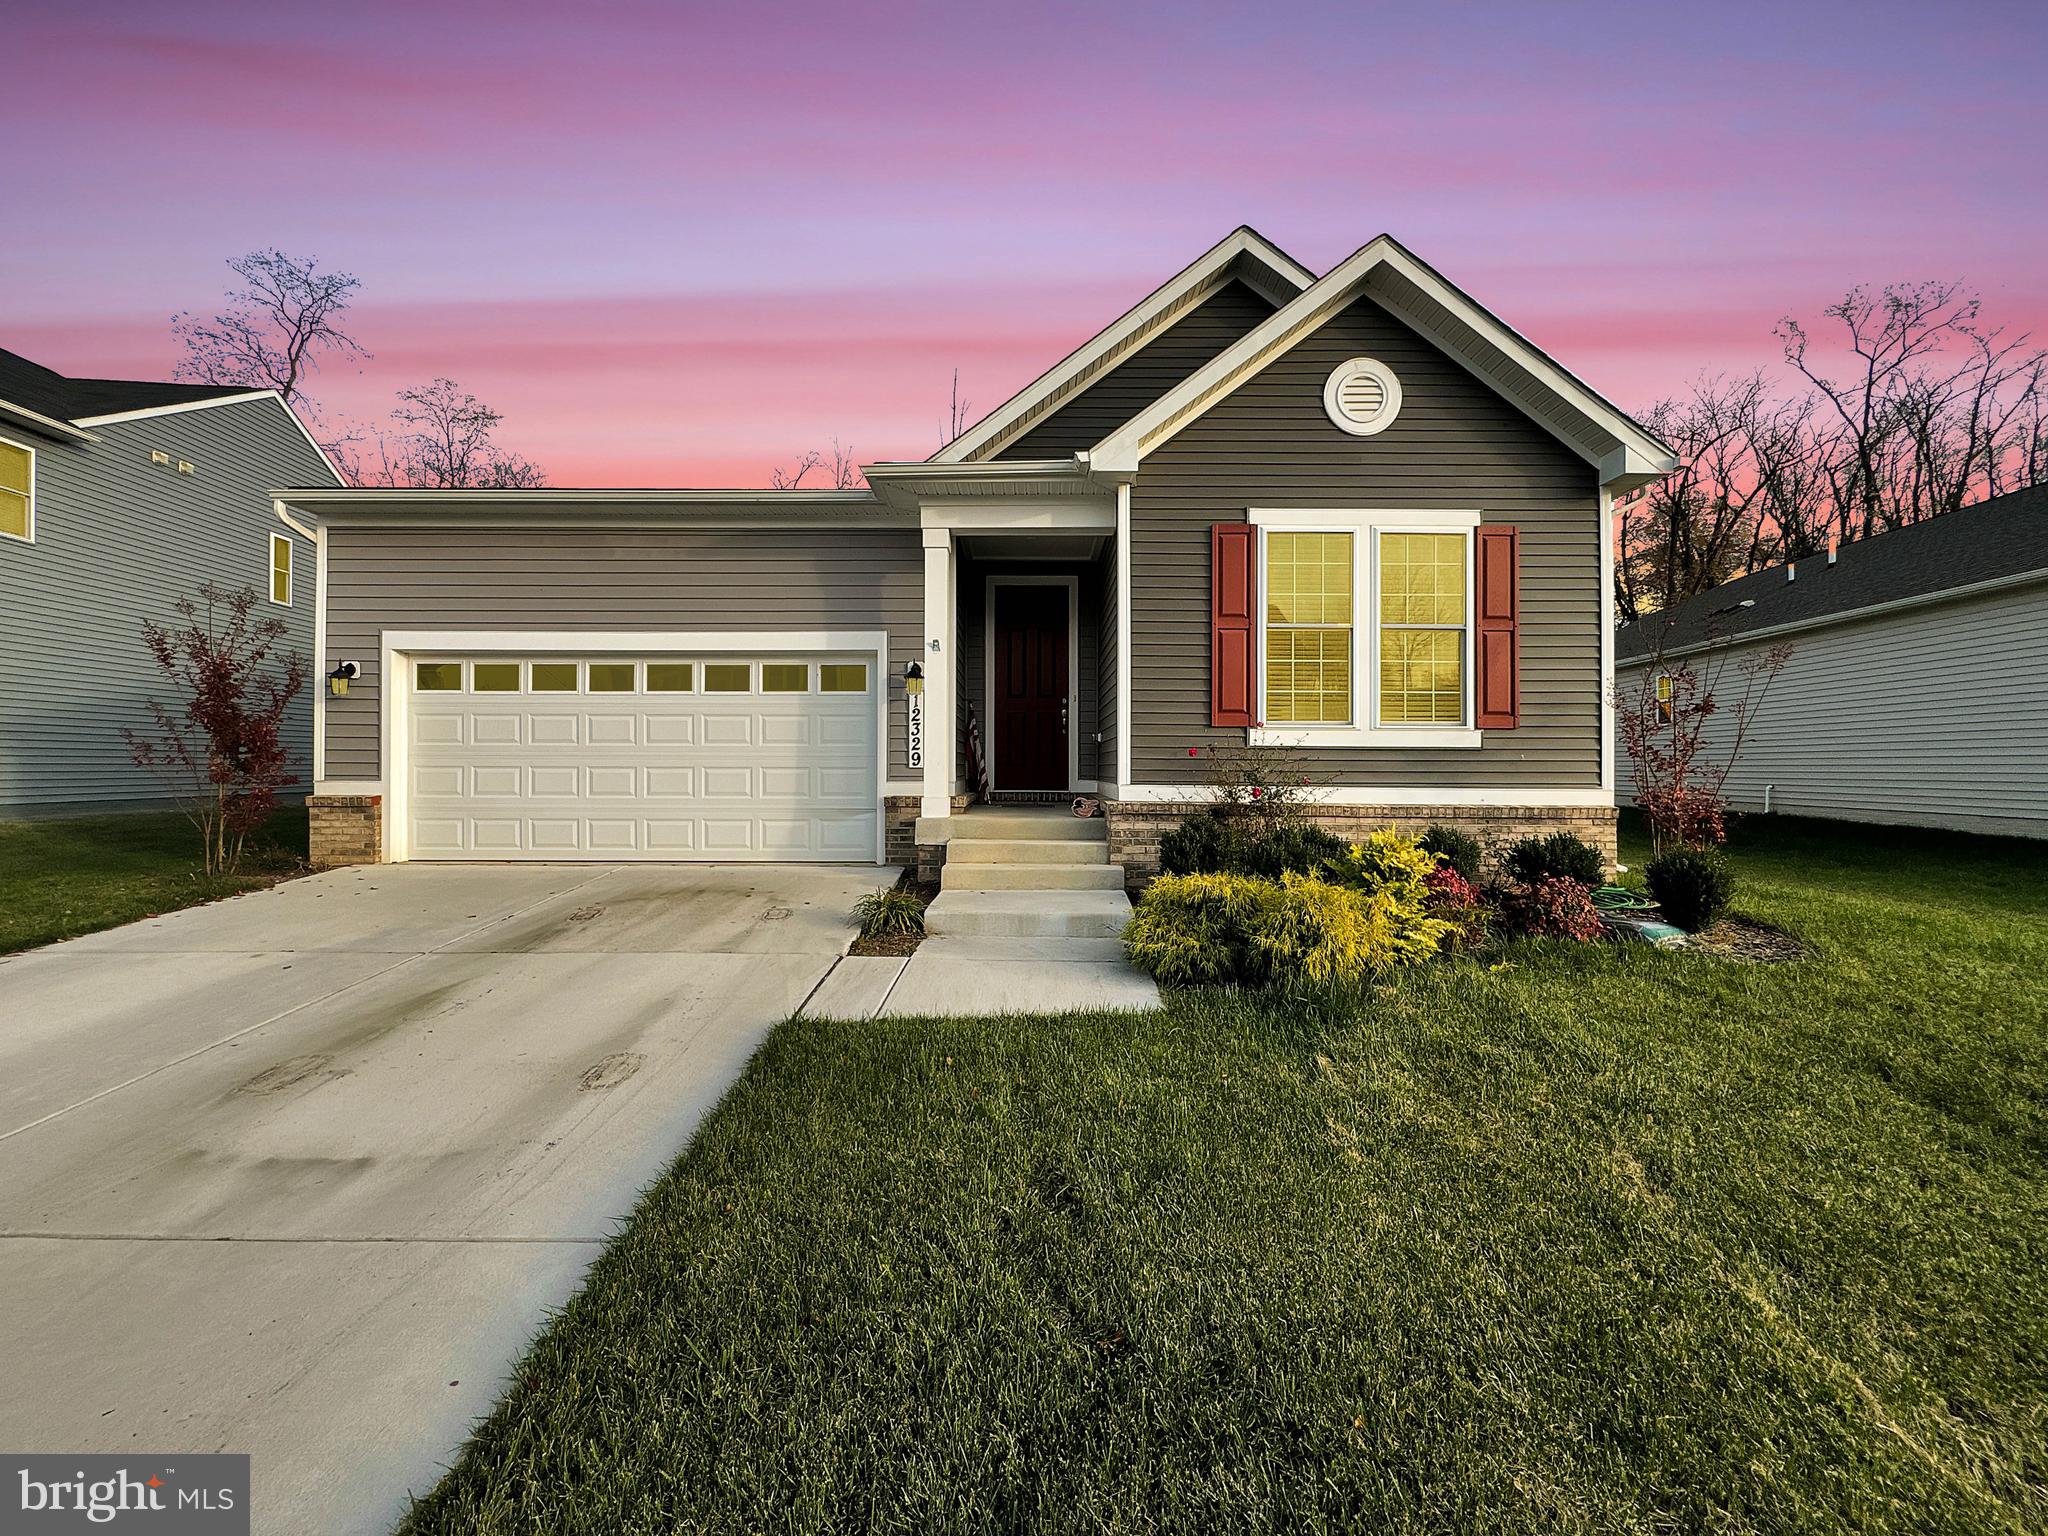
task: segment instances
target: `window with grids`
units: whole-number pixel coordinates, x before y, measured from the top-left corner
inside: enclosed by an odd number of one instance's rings
[[[1456,725],[1464,722],[1464,670],[1469,540],[1462,534],[1386,532],[1379,535],[1379,721],[1385,725],[1423,724]]]
[[[1266,535],[1265,722],[1276,724],[1349,724],[1352,718],[1354,535],[1348,532],[1269,531]]]
[[[27,541],[33,537],[33,484],[34,456],[29,448],[0,439],[0,534]]]
[[[271,601],[276,604],[290,606],[293,600],[293,544],[287,535],[272,534],[270,540],[270,563]]]

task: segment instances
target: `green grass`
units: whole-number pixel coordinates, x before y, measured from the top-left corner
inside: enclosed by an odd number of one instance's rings
[[[1220,993],[1185,994],[1158,1018],[785,1025],[520,1366],[506,1401],[406,1528],[414,1532],[886,1531],[2015,1532],[2048,1527],[2048,860],[2029,846],[1755,823],[1736,849],[1740,910],[1798,932],[1816,957],[1772,968],[1640,949],[1521,947],[1500,968],[1464,961],[1412,972],[1335,1017]]]
[[[180,812],[149,812],[21,822],[0,822],[0,954],[99,930],[267,885],[304,868],[307,848],[307,816],[302,807],[280,810],[253,840],[240,871],[231,877],[205,876],[198,832]]]

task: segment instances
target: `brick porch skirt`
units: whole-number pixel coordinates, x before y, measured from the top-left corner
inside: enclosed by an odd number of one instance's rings
[[[1351,842],[1391,825],[1406,833],[1419,834],[1432,823],[1455,827],[1479,839],[1487,866],[1495,864],[1498,850],[1523,837],[1569,831],[1597,849],[1611,870],[1617,856],[1616,810],[1609,808],[1570,808],[1470,806],[1394,807],[1317,805],[1304,808],[1304,816]],[[1130,889],[1139,889],[1159,872],[1159,840],[1197,806],[1122,801],[1105,803],[1112,861],[1124,865]]]

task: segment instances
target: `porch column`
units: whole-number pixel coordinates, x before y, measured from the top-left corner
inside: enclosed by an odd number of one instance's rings
[[[956,604],[953,535],[948,528],[923,529],[925,642],[920,658],[924,672],[923,785],[920,815],[927,818],[949,817],[956,774],[955,700],[957,695],[955,613]]]

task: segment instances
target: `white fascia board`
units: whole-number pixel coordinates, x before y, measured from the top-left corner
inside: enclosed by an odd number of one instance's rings
[[[1085,456],[1098,473],[1133,473],[1144,456],[1166,442],[1238,386],[1334,318],[1363,292],[1372,272],[1383,265],[1397,271],[1503,353],[1534,382],[1616,440],[1614,474],[1644,483],[1676,467],[1676,459],[1660,444],[1571,375],[1548,360],[1526,340],[1382,235],[1358,250],[1280,310],[1098,444]],[[1590,458],[1579,444],[1566,443],[1608,478],[1607,460]]]
[[[1309,794],[1308,804],[1344,807],[1384,807],[1400,809],[1517,808],[1552,810],[1575,809],[1613,809],[1615,802],[1612,789],[1491,787],[1477,788],[1424,788],[1406,787],[1322,789]],[[1212,785],[1125,785],[1117,798],[1124,804],[1206,804],[1216,802],[1220,793]]]
[[[1118,524],[1114,502],[1106,500],[1095,502],[1030,501],[992,505],[980,505],[936,502],[924,504],[919,513],[921,526],[927,528],[949,528],[964,532],[1056,533],[1078,531],[1113,532]]]
[[[58,419],[5,400],[0,400],[0,415],[15,421],[24,427],[50,437],[66,441],[86,443],[100,441],[97,435],[81,429],[73,423]]]
[[[961,463],[998,448],[1002,441],[1017,434],[1055,393],[1096,368],[1163,312],[1187,301],[1190,295],[1208,286],[1221,286],[1223,276],[1240,257],[1250,257],[1272,272],[1280,282],[1298,292],[1312,285],[1313,274],[1248,227],[1240,227],[938,452],[931,464]]]
[[[2039,568],[1977,582],[1706,639],[1663,652],[1660,656],[1645,652],[1615,661],[1616,672],[1633,672],[1657,660],[1670,661],[1713,650],[1739,648],[1778,637],[1886,616],[1893,613],[1961,600],[2048,581],[2048,568]]]

